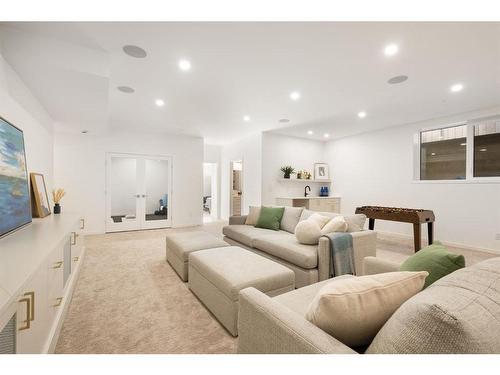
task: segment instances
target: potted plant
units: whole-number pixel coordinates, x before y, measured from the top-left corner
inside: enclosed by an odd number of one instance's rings
[[[61,212],[60,202],[66,193],[65,193],[64,189],[63,189],[52,190],[52,194],[55,205],[54,206],[54,214],[60,214]]]
[[[290,175],[294,173],[295,173],[295,171],[293,167],[289,166],[284,166],[280,168],[282,169],[281,170],[284,174],[284,178],[286,179],[290,179]]]

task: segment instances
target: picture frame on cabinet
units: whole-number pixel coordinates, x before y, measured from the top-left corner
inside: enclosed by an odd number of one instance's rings
[[[50,205],[43,174],[37,173],[30,173],[31,188],[32,198],[32,207],[33,217],[43,218],[51,214]]]
[[[327,163],[315,163],[314,166],[314,179],[317,180],[329,180],[329,167]]]

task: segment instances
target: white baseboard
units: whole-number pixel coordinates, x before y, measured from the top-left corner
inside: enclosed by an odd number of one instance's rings
[[[445,241],[438,239],[434,239],[447,246],[462,248],[468,250],[487,253],[500,256],[500,250],[487,248],[475,247],[465,244],[455,242]],[[403,238],[408,240],[413,241],[413,235],[404,234],[395,232],[376,230],[379,233],[396,237]]]

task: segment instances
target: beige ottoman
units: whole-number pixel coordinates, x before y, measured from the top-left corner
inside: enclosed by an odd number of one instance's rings
[[[192,291],[215,316],[219,321],[233,336],[237,336],[238,304],[239,291],[248,287],[253,287],[272,297],[286,292],[294,290],[295,275],[292,270],[273,261],[237,246],[205,250],[189,254],[189,287]]]
[[[224,241],[209,233],[202,231],[193,231],[167,235],[166,240],[166,259],[184,282],[188,280],[188,258],[190,253],[195,251],[214,248],[225,247],[230,245]]]

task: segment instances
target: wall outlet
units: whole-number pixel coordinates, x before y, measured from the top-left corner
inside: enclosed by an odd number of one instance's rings
[[[500,240],[500,233],[496,233],[495,239],[498,240]]]

